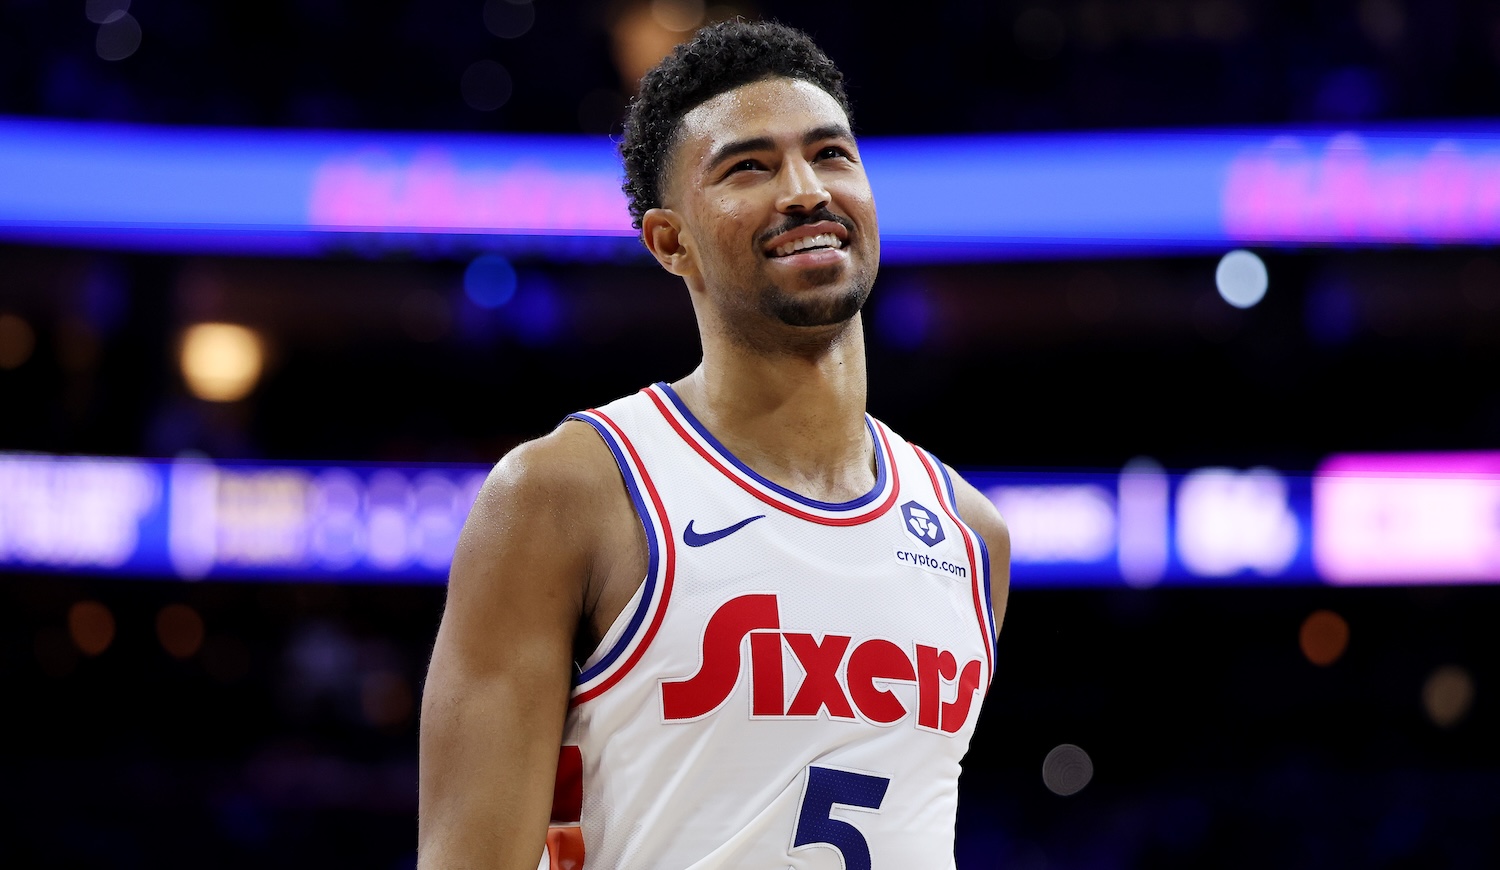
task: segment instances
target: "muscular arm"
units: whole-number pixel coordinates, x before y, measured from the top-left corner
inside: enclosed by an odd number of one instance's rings
[[[572,675],[573,639],[581,617],[593,608],[599,559],[621,496],[619,476],[600,439],[581,424],[570,422],[544,438],[519,447],[498,464],[482,488],[459,540],[450,575],[447,599],[423,695],[420,732],[419,867],[428,870],[470,870],[476,868],[534,870],[542,853]]]
[[[991,501],[949,467],[948,472],[953,482],[959,516],[983,538],[989,553],[991,570],[990,589],[996,628],[999,632],[1005,613],[1008,599],[1010,568],[1010,537],[1007,525]]]

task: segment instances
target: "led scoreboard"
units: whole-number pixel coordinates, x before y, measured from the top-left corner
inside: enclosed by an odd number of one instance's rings
[[[964,475],[997,505],[1011,528],[1013,581],[1018,587],[1292,583],[1500,582],[1500,453],[1335,455],[1311,474],[1217,467],[1170,471],[1144,459],[1112,472],[967,470]],[[488,470],[485,466],[218,462],[202,458],[159,460],[0,454],[0,568],[200,579],[443,582],[462,525]]]

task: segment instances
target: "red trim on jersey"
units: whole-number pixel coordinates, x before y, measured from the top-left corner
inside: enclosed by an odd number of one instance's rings
[[[971,584],[976,616],[985,652],[987,667],[987,686],[993,679],[992,643],[987,625],[984,590],[980,586],[981,579],[980,562],[976,557],[976,548],[970,536],[977,533],[970,530],[957,515],[956,505],[949,506],[940,476],[930,463],[926,454],[915,445],[911,445],[914,452],[928,474],[938,501],[960,532],[963,538],[974,579]],[[983,576],[983,582],[989,583],[989,576]]]
[[[592,413],[605,423],[629,453],[637,475],[648,493],[665,543],[661,587],[658,591],[658,603],[650,624],[629,657],[606,678],[586,692],[574,696],[570,701],[570,707],[575,707],[598,696],[619,681],[638,661],[654,637],[662,622],[670,597],[675,569],[675,552],[674,537],[659,494],[633,444],[614,421],[596,409]]]
[[[583,796],[583,769],[580,746],[575,745],[563,745],[560,749],[550,820],[554,824],[577,824],[581,819],[581,808]]]
[[[890,491],[885,501],[868,512],[848,517],[824,517],[804,511],[772,495],[761,491],[722,463],[719,458],[693,438],[666,406],[654,390],[647,389],[642,391],[647,394],[669,424],[689,446],[721,473],[745,491],[768,505],[804,520],[828,526],[850,526],[862,524],[882,516],[897,502],[900,486],[899,473],[883,428],[879,423],[872,428],[877,432],[884,451],[891,478]]]

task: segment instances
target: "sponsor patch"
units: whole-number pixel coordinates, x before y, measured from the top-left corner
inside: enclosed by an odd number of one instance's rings
[[[967,580],[969,575],[969,569],[967,565],[950,562],[925,553],[920,553],[898,547],[895,551],[896,561],[901,564],[920,568],[929,572],[960,580]]]

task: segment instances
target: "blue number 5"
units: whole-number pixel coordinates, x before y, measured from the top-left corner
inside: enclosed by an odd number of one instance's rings
[[[890,782],[889,778],[837,769],[809,766],[806,788],[794,836],[793,848],[812,845],[825,845],[841,853],[846,870],[871,870],[871,858],[867,842],[858,829],[850,823],[830,817],[835,804],[878,811]]]

